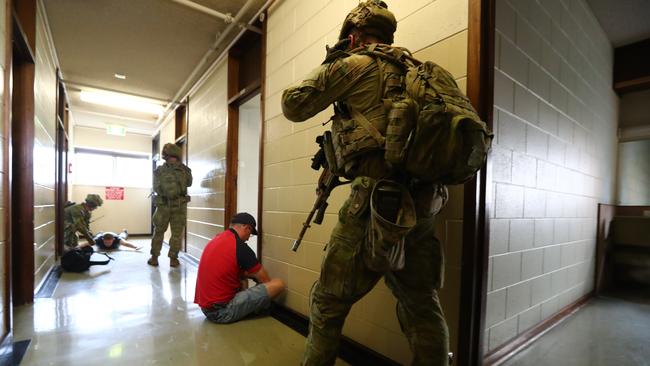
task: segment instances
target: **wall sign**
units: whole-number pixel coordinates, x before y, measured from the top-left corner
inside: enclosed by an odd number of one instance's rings
[[[109,186],[105,187],[105,199],[108,200],[124,200],[124,187],[107,187]]]

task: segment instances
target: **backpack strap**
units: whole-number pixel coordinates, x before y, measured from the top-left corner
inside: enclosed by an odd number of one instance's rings
[[[360,124],[368,133],[368,134],[380,144],[380,146],[384,146],[385,141],[385,137],[380,133],[364,115],[354,108],[349,107],[351,113],[354,120]]]
[[[95,253],[105,255],[108,259],[104,261],[94,261],[90,260],[89,263],[90,266],[95,265],[106,265],[111,261],[115,259],[111,257],[108,254],[104,253]]]

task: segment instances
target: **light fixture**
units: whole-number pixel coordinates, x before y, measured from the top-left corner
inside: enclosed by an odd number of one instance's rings
[[[107,134],[117,136],[125,136],[126,134],[126,127],[121,125],[108,124],[107,127]]]
[[[149,100],[142,98],[120,93],[101,91],[92,91],[82,90],[80,96],[81,101],[96,104],[134,111],[149,113],[159,116],[163,113],[164,108],[163,105],[155,103]]]
[[[116,74],[115,72],[114,77],[121,80],[125,80],[126,79],[126,75],[117,73]]]

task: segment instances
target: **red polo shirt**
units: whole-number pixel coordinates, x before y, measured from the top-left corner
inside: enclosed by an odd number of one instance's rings
[[[229,229],[215,237],[207,244],[203,252],[199,263],[194,302],[202,308],[207,308],[216,303],[228,303],[240,289],[240,277],[246,272],[252,274],[258,272],[262,267],[251,248],[243,241],[239,237],[233,229]]]

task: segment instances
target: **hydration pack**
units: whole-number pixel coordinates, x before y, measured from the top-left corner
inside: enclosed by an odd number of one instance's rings
[[[468,99],[461,91],[450,73],[431,61],[421,62],[411,56],[408,50],[379,44],[374,44],[361,49],[353,50],[349,53],[364,54],[387,61],[402,68],[405,72],[402,85],[403,93],[398,97],[393,99],[388,115],[388,123],[385,139],[385,159],[394,167],[417,179],[443,184],[461,184],[472,178],[484,162],[491,145],[493,134],[488,131],[485,123],[481,121]]]

